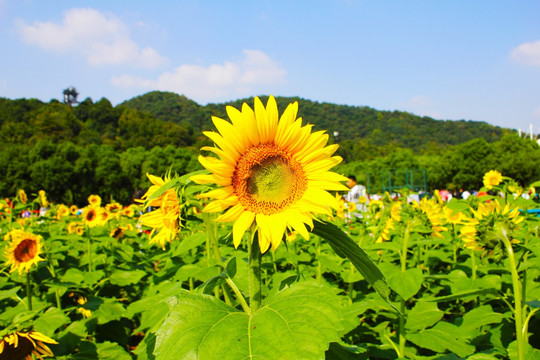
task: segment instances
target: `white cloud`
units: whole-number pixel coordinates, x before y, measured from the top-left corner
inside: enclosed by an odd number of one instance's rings
[[[74,8],[64,12],[62,23],[43,22],[37,21],[30,25],[19,19],[15,20],[15,25],[22,38],[26,43],[38,46],[46,50],[60,52],[75,52],[84,55],[91,65],[118,65],[129,64],[137,67],[154,68],[163,64],[168,60],[151,47],[141,48],[130,38],[129,27],[113,14],[105,14],[90,8]]]
[[[523,64],[535,66],[540,66],[540,40],[526,43],[520,45],[512,51],[511,55],[513,60],[519,63],[523,63]]]
[[[125,75],[112,78],[111,83],[115,86],[127,89],[132,88],[152,90],[172,91],[201,102],[215,101],[224,97],[228,98],[253,95],[253,90],[262,86],[285,84],[286,70],[279,67],[277,63],[260,50],[243,50],[243,58],[237,61],[227,61],[222,64],[213,64],[207,67],[199,65],[185,64],[178,67],[171,72],[165,72],[156,79],[145,79],[137,76]]]

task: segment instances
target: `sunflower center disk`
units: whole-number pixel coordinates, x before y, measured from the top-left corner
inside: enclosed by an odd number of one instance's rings
[[[34,241],[30,239],[25,239],[17,246],[14,252],[14,256],[17,261],[22,262],[26,262],[34,258],[37,248],[35,241]]]
[[[249,211],[270,215],[281,211],[301,198],[307,186],[307,180],[301,165],[285,152],[272,144],[264,144],[249,149],[239,161],[233,179],[233,186],[241,204]]]

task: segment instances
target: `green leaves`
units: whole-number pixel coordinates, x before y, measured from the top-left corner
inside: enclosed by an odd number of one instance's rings
[[[358,270],[364,277],[383,298],[388,301],[388,297],[390,293],[390,289],[387,284],[384,275],[367,254],[346,234],[333,224],[319,221],[314,221],[313,233],[325,239],[336,253],[340,257],[349,259]]]
[[[252,358],[264,360],[301,359],[321,359],[331,343],[339,340],[339,334],[342,329],[339,299],[331,288],[310,282],[304,282],[291,285],[278,292],[270,294],[258,311],[251,316],[239,311],[212,297],[204,295],[182,294],[175,299],[175,303],[161,328],[157,332],[154,354],[157,360],[195,359],[204,360],[220,359],[225,360]]]

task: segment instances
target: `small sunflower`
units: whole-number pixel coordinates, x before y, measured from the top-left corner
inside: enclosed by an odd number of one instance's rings
[[[5,266],[11,265],[10,273],[17,270],[19,274],[29,271],[32,266],[43,260],[39,255],[41,254],[43,245],[41,236],[30,233],[20,230],[13,230],[6,234],[4,238],[6,240],[10,240],[10,242],[7,246],[4,252],[4,256],[8,259]]]
[[[179,232],[181,227],[181,208],[178,197],[174,189],[169,189],[157,198],[150,201],[145,205],[156,209],[150,212],[144,214],[139,218],[144,225],[153,228],[150,237],[150,244],[159,244],[165,251],[165,244],[172,242]],[[168,177],[162,178],[148,174],[147,175],[152,184],[148,190],[143,196],[141,201],[146,200],[162,186],[172,180]]]
[[[103,219],[104,221],[104,215],[102,214],[106,211],[104,209],[98,206],[92,206],[90,205],[83,209],[82,217],[84,224],[91,228],[104,224]],[[105,218],[106,221],[106,215]]]
[[[56,214],[56,218],[57,220],[61,220],[64,217],[70,214],[70,212],[69,208],[65,205],[62,204],[58,206]]]
[[[46,192],[43,190],[39,190],[38,194],[39,194],[41,205],[44,207],[48,207],[49,205],[49,203],[47,199]]]
[[[100,196],[98,195],[91,195],[88,197],[88,201],[89,205],[96,207],[102,206],[101,205],[101,201],[102,201]]]
[[[79,208],[75,205],[71,205],[69,208],[70,213],[73,215],[77,215],[79,210]]]
[[[121,214],[122,208],[122,206],[118,203],[110,203],[105,205],[105,209],[109,215],[111,217],[117,219],[115,220],[119,220]]]
[[[78,222],[70,222],[67,226],[66,228],[69,234],[77,233],[77,229],[80,228],[82,229],[83,228],[82,223]]]
[[[32,355],[35,355],[38,359],[43,359],[43,356],[53,357],[54,355],[50,349],[46,344],[58,344],[56,341],[36,331],[25,332],[20,331],[4,336],[0,341],[0,359],[27,360],[32,360]]]
[[[432,231],[431,236],[438,238],[443,238],[442,232],[448,231],[448,228],[444,226],[446,223],[446,219],[442,210],[441,205],[436,197],[428,200],[425,196],[420,202],[414,202],[412,206],[416,209],[420,211],[427,216],[428,226],[430,225]]]
[[[121,211],[121,213],[123,216],[132,217],[135,215],[135,211],[137,207],[137,205],[129,205],[131,206],[124,207]]]
[[[490,170],[485,174],[483,178],[483,182],[484,186],[488,189],[492,189],[493,187],[498,185],[502,182],[503,178],[501,173],[495,170]]]
[[[18,192],[19,200],[22,204],[26,204],[28,200],[27,195],[23,189],[20,189]]]
[[[461,223],[465,224],[459,229],[459,237],[464,243],[464,247],[469,249],[476,250],[481,250],[482,248],[478,243],[478,237],[477,232],[478,234],[477,226],[479,223],[479,221],[473,218],[467,218]]]
[[[467,219],[466,215],[461,211],[454,211],[454,210],[444,206],[443,210],[445,218],[447,222],[454,225],[461,224]]]
[[[221,222],[234,222],[232,231],[234,247],[238,247],[246,231],[250,228],[258,233],[258,241],[262,253],[272,246],[273,250],[278,247],[288,229],[296,231],[306,239],[310,239],[306,225],[313,227],[313,214],[331,215],[330,206],[337,210],[338,202],[328,191],[348,191],[341,181],[347,181],[347,177],[328,171],[343,160],[340,156],[332,156],[338,148],[337,144],[326,146],[329,136],[322,131],[312,132],[312,125],[302,126],[302,118],[297,118],[298,102],[290,104],[279,118],[276,100],[271,95],[265,108],[259,98],[255,98],[253,111],[245,102],[241,111],[229,106],[226,110],[231,122],[215,117],[211,118],[218,132],[203,132],[215,143],[217,147],[203,147],[202,150],[211,151],[220,158],[199,156],[200,163],[212,174],[192,176],[192,180],[200,184],[215,184],[220,187],[201,196],[214,199],[204,208],[203,212],[225,212],[216,219]]]

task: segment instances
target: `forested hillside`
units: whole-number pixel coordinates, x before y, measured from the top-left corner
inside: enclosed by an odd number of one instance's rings
[[[46,189],[52,200],[67,203],[83,203],[89,194],[100,192],[101,197],[129,203],[135,190],[149,186],[144,173],[162,174],[170,169],[180,174],[201,168],[196,159],[201,146],[210,144],[200,131],[213,129],[211,115],[226,118],[225,106],[229,105],[239,108],[244,101],[253,106],[253,97],[223,104],[210,104],[202,106],[185,97],[172,93],[154,91],[113,106],[105,97],[96,102],[88,98],[73,107],[54,100],[48,103],[33,99],[0,99],[0,196],[10,196],[22,187],[29,193]],[[276,97],[281,113],[290,102],[299,101],[299,115],[316,130],[326,130],[330,135],[330,142],[338,142],[340,146],[338,153],[345,159],[338,171],[355,174],[365,181],[369,173],[372,191],[380,191],[385,173],[390,169],[410,168],[427,169],[428,187],[433,188],[478,187],[479,176],[489,168],[495,168],[525,184],[540,177],[540,155],[536,142],[520,138],[510,130],[474,121],[442,121],[398,111],[380,111],[367,107],[357,107],[315,102],[299,98]]]

